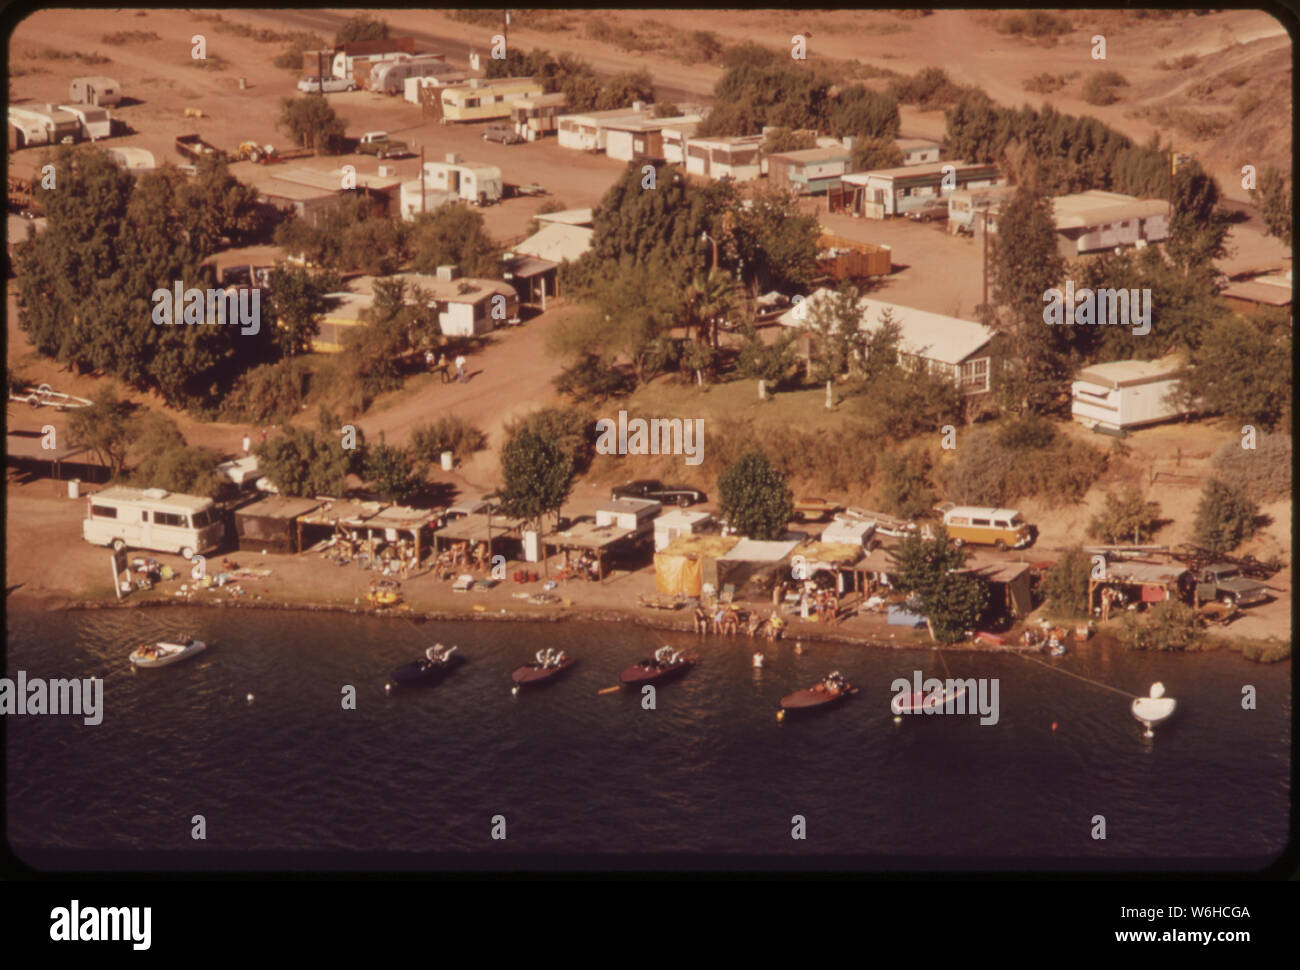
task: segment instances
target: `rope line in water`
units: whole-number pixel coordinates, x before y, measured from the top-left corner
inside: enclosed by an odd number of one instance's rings
[[[1139,696],[1107,684],[1048,664],[1036,658],[1027,656],[1020,652],[1008,650],[1003,652],[1011,653],[1029,661],[1035,662],[1049,670],[1070,676],[1096,686],[1116,693],[1131,699],[1137,699]]]

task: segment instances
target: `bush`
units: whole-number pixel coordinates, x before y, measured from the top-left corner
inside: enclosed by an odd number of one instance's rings
[[[458,458],[463,458],[486,447],[487,437],[483,431],[464,419],[454,415],[444,415],[433,422],[414,426],[409,447],[414,459],[436,463],[444,451],[451,451]]]
[[[1136,488],[1129,488],[1121,496],[1107,491],[1103,509],[1091,519],[1087,529],[1089,537],[1107,543],[1129,543],[1140,544],[1143,537],[1149,538],[1159,524],[1159,504],[1153,501],[1147,501]]]
[[[767,459],[761,452],[750,452],[728,467],[719,479],[718,485],[722,515],[737,533],[746,537],[763,540],[779,539],[784,535],[793,510],[792,496],[785,477]]]
[[[1255,449],[1245,449],[1237,442],[1230,442],[1222,446],[1214,456],[1213,465],[1217,478],[1227,485],[1244,493],[1253,501],[1266,502],[1290,495],[1292,487],[1292,438],[1285,434],[1262,434],[1257,439]]]
[[[1069,33],[1072,29],[1070,22],[1066,17],[1044,11],[1029,11],[1022,13],[1003,14],[996,23],[997,32],[1004,34],[1029,36],[1035,38]]]
[[[961,424],[963,395],[951,381],[927,372],[909,372],[901,367],[887,367],[866,382],[859,392],[849,399],[849,407],[862,418],[873,436],[890,438],[897,441],[932,432],[946,424]]]
[[[221,419],[227,421],[258,423],[278,422],[288,420],[300,410],[309,390],[311,375],[306,363],[300,358],[290,358],[275,363],[258,366],[240,376],[234,383],[230,392],[223,401],[220,411]]]
[[[881,464],[882,477],[881,494],[887,511],[908,519],[913,519],[931,509],[934,497],[927,478],[930,466],[929,457],[923,449],[914,447],[902,453],[889,454],[884,457]]]
[[[1116,631],[1118,641],[1129,649],[1162,651],[1179,650],[1195,650],[1201,643],[1203,636],[1198,624],[1195,609],[1179,600],[1167,600],[1153,606],[1145,616],[1125,611],[1120,618]]]
[[[1089,616],[1088,599],[1088,585],[1092,567],[1091,558],[1079,545],[1067,550],[1053,567],[1045,574],[1043,589],[1048,605],[1053,614],[1065,618],[1083,618]]]
[[[1023,81],[1022,86],[1028,91],[1041,94],[1050,94],[1066,87],[1066,78],[1062,75],[1055,75],[1045,72]]]
[[[427,465],[415,459],[409,450],[383,444],[367,447],[364,462],[364,478],[383,501],[405,502],[419,493],[423,486]]]
[[[1258,507],[1246,494],[1242,488],[1228,485],[1214,478],[1207,484],[1197,508],[1195,520],[1195,543],[1217,555],[1227,554],[1243,541],[1254,534],[1256,517],[1259,513]]]
[[[1109,460],[1104,453],[1088,445],[1056,435],[1049,446],[1018,449],[1000,445],[994,433],[982,429],[967,433],[959,442],[955,460],[940,476],[945,498],[959,503],[986,506],[1004,506],[1017,498],[1035,496],[1044,497],[1053,505],[1078,502],[1105,469]]]
[[[594,416],[585,408],[575,407],[552,407],[542,409],[527,416],[507,423],[504,428],[506,440],[511,440],[525,428],[549,440],[554,440],[571,460],[574,472],[580,474],[588,469],[595,454],[596,433]]]
[[[1091,105],[1102,106],[1114,103],[1121,99],[1115,89],[1129,85],[1126,79],[1116,71],[1102,71],[1091,75],[1085,81],[1083,87],[1083,96],[1085,101]]]

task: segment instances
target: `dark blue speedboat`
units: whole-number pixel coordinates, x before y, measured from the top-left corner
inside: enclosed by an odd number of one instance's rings
[[[392,672],[393,682],[400,686],[429,686],[439,682],[463,659],[455,654],[457,646],[445,647],[438,644],[427,649],[425,659],[417,660],[399,667]]]

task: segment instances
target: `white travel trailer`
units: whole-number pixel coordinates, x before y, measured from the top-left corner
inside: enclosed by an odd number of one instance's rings
[[[115,79],[104,76],[86,76],[73,79],[70,84],[69,100],[75,103],[107,107],[119,104],[122,96],[120,84]]]
[[[1183,416],[1191,412],[1170,395],[1178,383],[1184,365],[1180,358],[1171,356],[1155,361],[1126,360],[1089,366],[1079,373],[1072,385],[1072,418],[1086,426],[1111,431],[1120,431]]]
[[[77,118],[81,128],[82,137],[92,141],[111,136],[113,127],[111,118],[107,109],[86,105],[59,105],[59,109],[68,113]]]
[[[163,489],[139,489],[113,486],[89,497],[87,516],[83,523],[83,538],[90,543],[122,549],[127,547],[180,554],[184,558],[207,553],[218,547],[224,536],[224,524],[219,520],[212,499],[170,492]]]

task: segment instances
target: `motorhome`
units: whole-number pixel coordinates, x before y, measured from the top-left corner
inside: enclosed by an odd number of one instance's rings
[[[86,541],[120,550],[126,547],[179,554],[188,560],[195,554],[204,554],[218,548],[226,531],[211,499],[171,492],[159,488],[143,489],[112,487],[89,496],[86,517],[83,522],[83,537]]]
[[[947,502],[936,507],[942,514],[942,520],[949,539],[959,546],[968,543],[994,546],[1000,551],[1010,548],[1023,548],[1033,540],[1034,530],[1016,510],[986,507],[958,506]]]

